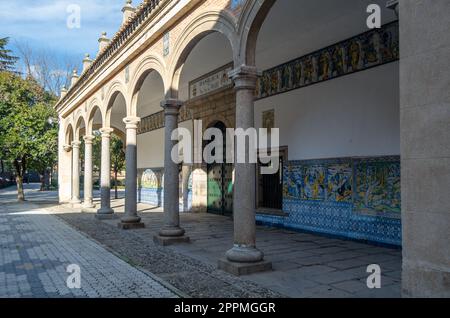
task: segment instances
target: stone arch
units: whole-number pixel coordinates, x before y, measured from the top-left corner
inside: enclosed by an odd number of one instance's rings
[[[161,76],[165,93],[170,84],[168,84],[166,73],[166,65],[164,61],[161,57],[156,54],[151,53],[151,55],[144,57],[142,61],[138,65],[132,79],[130,87],[129,92],[131,92],[131,102],[127,104],[129,104],[129,109],[127,109],[127,116],[131,116],[135,117],[137,113],[137,107],[138,93],[143,83],[147,77],[151,72],[156,72]]]
[[[226,11],[214,9],[201,13],[190,22],[183,31],[174,46],[173,54],[171,57],[169,65],[170,86],[166,92],[166,98],[178,98],[179,81],[183,66],[192,49],[207,35],[214,32],[218,32],[225,36],[229,42],[231,46],[233,54],[233,60],[235,60],[237,46],[236,28],[235,30],[236,22],[234,17]]]
[[[94,99],[90,104],[88,110],[88,112],[86,116],[86,122],[87,126],[86,135],[92,135],[94,126],[93,122],[96,111],[98,110],[100,114],[102,123],[103,125],[104,119],[104,111],[102,111],[102,106],[101,108],[100,104],[97,99]]]
[[[106,127],[110,127],[111,115],[112,108],[116,99],[119,95],[122,95],[124,99],[125,103],[126,112],[127,112],[128,106],[127,94],[126,87],[122,82],[118,81],[114,81],[111,85],[106,96],[104,107],[104,117],[103,126]]]
[[[238,66],[239,65],[255,66],[256,45],[260,29],[272,7],[275,4],[276,0],[263,0],[265,1],[248,0],[245,4],[239,20],[237,29],[239,41],[238,55],[235,60]]]
[[[85,116],[84,112],[80,109],[76,114],[75,117],[74,124],[74,139],[75,141],[79,141],[82,134],[81,127],[82,129],[82,125],[84,125],[84,135],[86,135],[87,127]]]
[[[72,122],[69,121],[69,123],[67,123],[65,130],[65,141],[66,145],[71,145],[72,141],[74,141],[74,131]]]
[[[214,125],[220,122],[222,122],[226,127],[227,128],[233,128],[234,126],[234,124],[225,116],[221,114],[217,114],[203,127],[203,130],[205,130],[209,128],[214,127]]]

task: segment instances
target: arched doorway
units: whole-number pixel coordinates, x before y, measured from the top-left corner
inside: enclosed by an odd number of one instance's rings
[[[223,160],[225,162],[219,163],[213,163],[207,164],[207,212],[215,214],[231,216],[233,213],[233,165],[227,163]],[[223,154],[226,154],[226,126],[222,121],[218,121],[209,128],[218,128],[222,132],[223,138]]]

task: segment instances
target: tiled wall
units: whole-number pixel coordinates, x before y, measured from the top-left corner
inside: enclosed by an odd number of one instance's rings
[[[400,157],[377,157],[375,158],[353,158],[299,161],[289,162],[284,168],[284,181],[283,210],[288,216],[262,215],[258,214],[256,219],[259,223],[327,234],[354,239],[390,245],[401,245],[400,196]]]
[[[287,216],[257,214],[257,221],[262,224],[302,230],[371,242],[397,246],[401,246],[400,193],[400,159],[397,155],[388,157],[358,158],[349,158],[301,161],[291,161],[283,167],[283,211]],[[163,206],[163,169],[148,169],[141,172],[138,200],[155,206]],[[180,211],[189,211],[192,205],[192,186],[189,186],[187,207],[183,207],[183,203],[180,199]],[[192,174],[189,183],[192,185]]]
[[[138,192],[138,202],[145,203],[149,204],[155,207],[162,207],[164,202],[164,198],[163,179],[164,181],[163,167],[158,169],[143,169],[140,172]],[[188,190],[188,197],[185,205],[180,197],[180,212],[187,212],[191,210],[192,204],[192,173],[191,175]],[[180,194],[181,196],[181,189]]]

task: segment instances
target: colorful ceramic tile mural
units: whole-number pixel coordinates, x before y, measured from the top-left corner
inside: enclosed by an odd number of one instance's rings
[[[302,199],[307,200],[324,200],[326,195],[325,186],[326,167],[317,165],[307,166],[303,168],[303,188]]]
[[[302,179],[301,166],[297,165],[293,165],[289,164],[290,165],[285,165],[284,170],[284,187],[283,192],[284,192],[283,196],[286,198],[299,199],[302,197],[302,188],[303,184]]]
[[[283,211],[287,213],[286,217],[279,216],[257,215],[258,222],[272,226],[277,226],[335,235],[354,239],[363,240],[393,245],[401,245],[400,194],[400,159],[397,155],[392,157],[350,158],[298,161],[292,161],[285,165],[283,178],[284,182]]]
[[[350,163],[346,163],[344,164],[337,164],[328,166],[327,181],[327,200],[331,201],[340,202],[352,202],[352,167]]]
[[[160,188],[159,185],[158,178],[154,171],[150,169],[146,169],[148,170],[145,170],[142,176],[141,183],[141,187],[143,188],[152,189],[156,189]]]
[[[381,158],[351,159],[333,159],[290,162],[284,169],[284,198],[310,201],[323,201],[353,203],[355,211],[366,212],[400,212],[400,163],[398,157],[385,157]]]
[[[258,82],[256,94],[256,98],[263,98],[323,81],[359,71],[375,66],[395,61],[399,59],[399,26],[397,21],[383,26],[379,29],[369,31],[331,46],[263,72]]]
[[[356,209],[363,211],[390,212],[397,213],[401,212],[400,172],[400,164],[396,161],[357,161],[355,164],[355,181],[356,187],[354,204]]]

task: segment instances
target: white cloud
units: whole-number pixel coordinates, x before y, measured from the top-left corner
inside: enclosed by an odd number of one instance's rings
[[[97,40],[102,31],[107,31],[110,36],[118,30],[122,19],[121,9],[126,0],[22,0],[6,1],[0,0],[0,24],[1,36],[10,36],[12,41],[16,40],[29,42],[33,46],[50,48],[56,51],[80,55],[80,61],[82,58],[81,54],[88,53],[95,55],[98,45]],[[70,14],[66,9],[72,4],[80,5],[81,11],[81,29],[71,29],[67,27],[67,20]],[[135,5],[141,1],[133,1]]]

